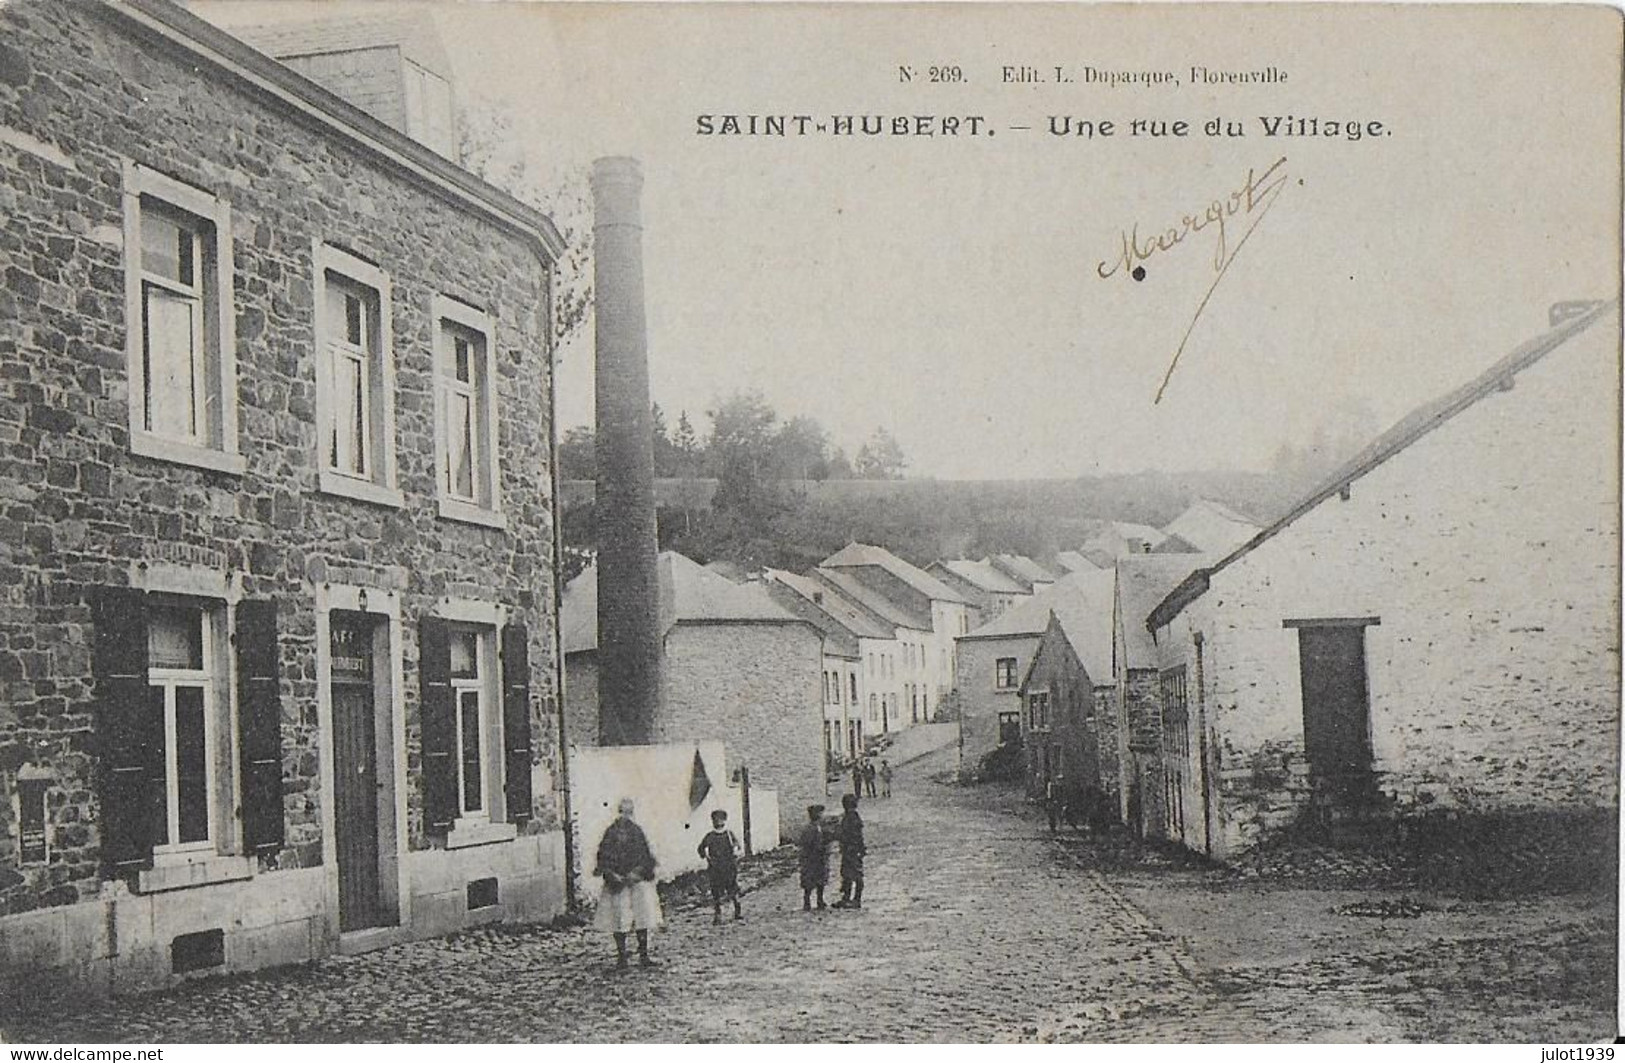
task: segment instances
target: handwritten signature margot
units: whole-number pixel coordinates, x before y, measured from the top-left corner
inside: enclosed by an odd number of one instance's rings
[[[1142,281],[1147,273],[1141,264],[1159,253],[1166,253],[1196,234],[1213,228],[1216,234],[1213,263],[1215,275],[1194,314],[1168,366],[1154,399],[1154,404],[1160,402],[1193,330],[1221,280],[1253,232],[1275,203],[1288,181],[1284,155],[1261,173],[1250,167],[1242,185],[1223,198],[1215,199],[1200,213],[1183,215],[1179,222],[1142,242],[1138,223],[1121,233],[1121,251],[1114,259],[1097,263],[1097,275],[1108,280],[1120,271]]]

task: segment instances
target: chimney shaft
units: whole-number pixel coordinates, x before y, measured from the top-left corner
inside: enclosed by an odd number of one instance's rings
[[[596,487],[599,737],[604,746],[652,743],[655,717],[660,698],[661,641],[656,520],[642,258],[641,169],[636,159],[600,158],[593,165],[596,380]]]

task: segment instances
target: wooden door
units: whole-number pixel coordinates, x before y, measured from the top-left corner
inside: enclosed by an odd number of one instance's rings
[[[1363,626],[1328,625],[1299,627],[1301,685],[1303,705],[1305,747],[1312,771],[1324,782],[1336,787],[1368,774],[1372,763],[1369,708]]]
[[[336,841],[340,892],[340,930],[349,931],[383,925],[383,911],[380,897],[379,830],[376,706],[372,645],[373,623],[365,614],[334,612],[330,618],[332,652],[331,689],[334,752]]]

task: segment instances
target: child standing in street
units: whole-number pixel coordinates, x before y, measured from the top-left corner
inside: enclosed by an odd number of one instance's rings
[[[803,827],[797,838],[800,878],[800,882],[804,897],[804,911],[814,911],[813,899],[816,895],[816,908],[821,911],[826,907],[823,894],[828,878],[827,844],[828,840],[821,822],[825,809],[823,805],[810,805],[807,810],[809,822]]]
[[[838,837],[841,848],[841,899],[833,904],[834,909],[861,909],[864,884],[863,866],[866,849],[863,831],[863,822],[857,811],[859,800],[856,795],[843,795],[842,801],[844,813],[838,826]]]
[[[711,813],[712,827],[699,844],[697,853],[706,860],[714,911],[713,925],[720,925],[723,899],[732,900],[735,920],[742,920],[742,912],[738,882],[738,858],[742,850],[741,842],[726,826],[727,812],[719,809]]]

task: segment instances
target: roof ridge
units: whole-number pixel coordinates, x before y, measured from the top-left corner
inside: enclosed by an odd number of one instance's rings
[[[1587,311],[1575,315],[1525,341],[1470,380],[1410,410],[1298,501],[1288,512],[1213,565],[1194,572],[1170,591],[1147,616],[1145,625],[1152,630],[1171,620],[1206,589],[1211,576],[1235,562],[1337,493],[1470,408],[1491,393],[1506,389],[1516,376],[1592,326],[1610,310],[1619,310],[1619,300],[1596,300]]]

